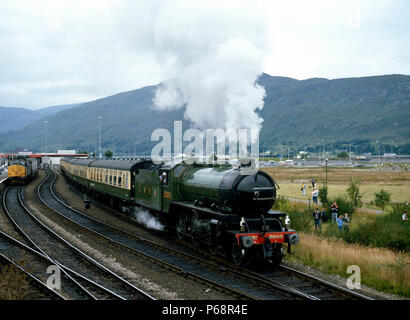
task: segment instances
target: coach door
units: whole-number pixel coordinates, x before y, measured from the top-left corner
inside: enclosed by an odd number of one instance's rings
[[[171,199],[171,182],[170,180],[171,178],[168,170],[162,170],[159,172],[159,176],[161,187],[161,210],[167,212],[169,209],[169,207]]]

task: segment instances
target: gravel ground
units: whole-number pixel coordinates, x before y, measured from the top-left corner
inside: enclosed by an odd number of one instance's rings
[[[203,300],[211,300],[232,299],[231,297],[207,286],[178,275],[159,266],[150,263],[126,251],[121,251],[115,246],[105,243],[91,235],[86,234],[80,229],[69,224],[48,209],[41,205],[34,195],[35,187],[45,176],[44,171],[39,171],[38,177],[30,185],[26,187],[25,194],[26,201],[37,217],[68,241],[82,250],[107,267],[123,276],[123,277],[149,293],[157,299],[168,300],[182,299]],[[71,191],[60,176],[56,188],[57,194],[63,194],[65,201],[82,210],[83,200]],[[96,215],[102,215],[101,211],[93,206],[87,212],[89,215],[91,211]],[[133,232],[138,233],[134,228]]]

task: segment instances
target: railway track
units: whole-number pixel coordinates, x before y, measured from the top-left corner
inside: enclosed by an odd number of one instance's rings
[[[65,300],[65,297],[56,291],[51,289],[36,276],[31,272],[28,271],[24,268],[6,256],[2,253],[0,253],[0,266],[4,267],[9,266],[13,267],[23,277],[16,275],[18,277],[14,284],[10,284],[10,286],[16,285],[21,289],[21,281],[26,280],[30,287],[30,292],[25,292],[18,298],[26,299],[47,300]],[[8,272],[11,270],[9,268]]]
[[[73,224],[92,234],[101,238],[108,242],[162,266],[225,292],[230,293],[233,297],[241,299],[317,299],[312,296],[273,280],[253,275],[228,267],[219,265],[215,263],[176,249],[144,238],[91,217],[71,207],[62,201],[53,191],[53,184],[57,177],[54,172],[49,172],[49,176],[39,185],[38,194],[41,201],[56,213],[60,215]]]
[[[306,292],[317,297],[322,300],[336,300],[340,299],[361,300],[374,300],[373,298],[335,284],[330,282],[289,267],[284,265],[280,265],[279,268],[272,273],[263,275],[268,278],[279,277],[283,278],[283,275],[287,275],[292,286],[297,288],[300,287]]]
[[[186,248],[189,255],[192,255],[200,259],[204,257],[207,261],[212,261],[226,269],[235,270],[235,273],[248,274],[254,279],[259,279],[266,284],[271,283],[282,285],[287,288],[295,290],[295,292],[302,293],[306,298],[316,300],[342,300],[346,299],[355,300],[373,300],[372,298],[352,290],[343,287],[322,279],[318,278],[288,267],[284,265],[274,268],[258,270],[240,267],[234,265],[225,259],[213,256],[209,252],[183,241],[178,240],[174,237],[170,236],[171,240],[181,245],[180,251]],[[62,204],[67,206],[65,203],[54,194],[57,200]],[[113,229],[117,228],[106,223],[102,223]],[[131,232],[122,230],[127,234],[132,234]],[[84,215],[84,213],[78,211],[78,213]],[[50,189],[52,192],[52,185]]]
[[[65,277],[71,281],[72,286],[76,286],[83,294],[79,295],[69,296],[69,298],[78,299],[119,299],[123,300],[128,299],[145,299],[154,300],[151,296],[145,292],[94,260],[85,253],[65,240],[39,220],[29,209],[26,205],[22,195],[21,188],[15,187],[7,187],[3,194],[3,208],[9,220],[25,241],[28,242],[32,250],[45,257],[51,262],[59,267]],[[9,254],[10,250],[4,250]]]
[[[194,245],[180,240],[173,236],[173,240],[185,247],[193,253],[195,252],[202,256],[204,256],[211,260],[216,262],[221,265],[234,269],[242,273],[248,273],[254,277],[259,278],[263,281],[274,281],[285,285],[289,287],[302,292],[316,300],[374,300],[373,298],[325,280],[308,274],[282,264],[275,267],[270,267],[266,265],[258,266],[253,265],[248,267],[239,267],[221,257],[212,255],[211,253]]]
[[[56,263],[48,257],[29,247],[15,239],[0,230],[0,254],[5,260],[11,262],[42,287],[42,289],[52,296],[62,300],[77,299],[90,299],[86,292],[76,284],[73,281],[66,273],[62,273],[61,280],[61,289],[53,288],[47,286],[48,275],[46,271],[48,267]]]

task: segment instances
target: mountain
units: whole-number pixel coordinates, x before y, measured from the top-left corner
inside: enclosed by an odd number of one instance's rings
[[[30,110],[25,108],[3,107],[0,106],[0,133],[20,129],[33,122],[40,119],[54,114],[81,104],[70,104],[66,105],[61,105],[48,107],[36,110]]]
[[[374,143],[376,139],[390,143],[403,144],[410,142],[408,123],[410,119],[410,76],[394,75],[337,79],[314,78],[305,80],[299,80],[262,74],[257,82],[266,88],[265,107],[259,112],[264,120],[260,141],[262,148],[272,148],[282,145],[299,146],[303,145],[314,147],[324,143],[328,145],[348,143],[365,144]],[[158,86],[150,86],[139,89],[121,93],[72,107],[54,114],[47,116],[48,149],[71,148],[94,151],[98,150],[99,132],[98,116],[102,116],[101,125],[102,143],[103,149],[111,148],[115,153],[134,153],[134,147],[137,153],[148,153],[157,142],[151,142],[151,134],[155,129],[162,128],[172,131],[173,121],[183,119],[183,110],[159,111],[152,108],[152,99]],[[17,131],[0,134],[0,151],[8,146],[22,146],[44,152],[45,136],[43,119],[36,120]],[[192,125],[184,119],[183,126],[184,131]]]
[[[337,79],[331,80],[318,78],[299,81],[291,85],[269,90],[265,102],[265,106],[261,113],[264,119],[264,127],[261,133],[260,141],[274,140],[281,144],[286,142],[315,144],[320,143],[322,139],[328,142],[343,141],[351,141],[357,139],[379,140],[401,142],[410,142],[410,130],[406,124],[410,119],[410,76],[398,75],[387,75],[370,77]]]

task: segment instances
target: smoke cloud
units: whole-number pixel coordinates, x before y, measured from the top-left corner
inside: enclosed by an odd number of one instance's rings
[[[152,216],[148,211],[136,208],[135,207],[133,214],[135,220],[139,223],[151,229],[157,230],[161,231],[164,230],[165,226],[159,222],[156,218],[157,217]]]
[[[241,129],[239,128],[260,129],[263,121],[256,111],[263,109],[265,93],[264,88],[256,84],[257,77],[263,72],[262,65],[267,48],[267,23],[263,14],[253,2],[237,1],[177,1],[166,1],[160,8],[154,27],[154,38],[158,61],[163,65],[168,80],[157,91],[153,101],[154,107],[161,110],[181,108],[185,107],[185,118],[202,128]]]

